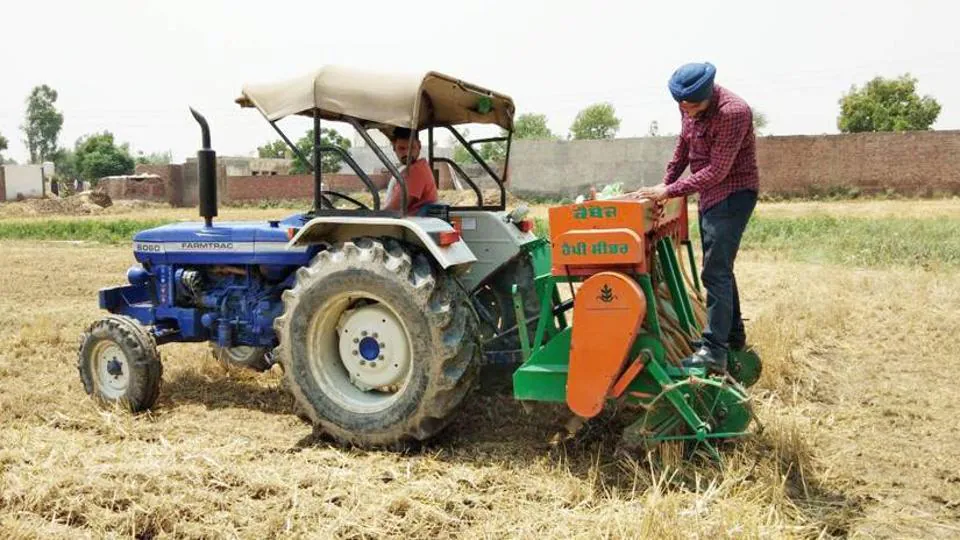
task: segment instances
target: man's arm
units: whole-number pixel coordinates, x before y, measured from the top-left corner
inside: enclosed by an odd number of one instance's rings
[[[686,137],[682,133],[678,138],[673,156],[666,168],[666,172],[662,184],[669,185],[675,182],[682,174],[688,165],[689,157],[689,149]]]
[[[691,176],[674,182],[667,187],[666,193],[668,197],[678,197],[701,191],[717,184],[726,178],[741,147],[742,142],[749,130],[752,121],[750,109],[744,107],[720,112],[715,140],[710,149],[710,155],[708,165]]]
[[[427,184],[434,182],[433,176],[429,166],[422,162],[410,168],[406,177],[407,197],[407,201],[408,209],[423,200]]]
[[[399,185],[395,178],[391,178],[386,189],[386,203],[380,207],[384,210],[399,210],[400,206],[400,200]]]

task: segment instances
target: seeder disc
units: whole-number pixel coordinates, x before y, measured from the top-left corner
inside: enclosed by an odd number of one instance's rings
[[[737,351],[731,350],[728,354],[728,372],[734,379],[746,388],[753,386],[759,379],[762,372],[762,364],[759,356],[751,347]]]
[[[639,420],[627,427],[624,433],[624,443],[631,446],[638,446],[649,452],[655,452],[662,443],[683,444],[685,454],[690,455],[703,445],[716,458],[714,445],[722,440],[744,436],[753,416],[748,399],[742,387],[738,384],[716,379],[705,379],[691,377],[674,384],[641,406],[644,410]],[[669,391],[676,391],[695,416],[685,419],[679,408],[667,395]],[[704,423],[700,432],[690,422],[697,419]]]

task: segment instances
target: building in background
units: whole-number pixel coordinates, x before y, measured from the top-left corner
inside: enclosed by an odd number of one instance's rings
[[[43,168],[47,165],[52,171],[52,163],[44,165],[6,165],[0,166],[0,195],[4,201],[8,201],[29,198],[42,198],[49,192],[46,185],[47,179]]]

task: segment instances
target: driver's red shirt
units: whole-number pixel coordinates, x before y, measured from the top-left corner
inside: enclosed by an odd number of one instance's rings
[[[406,167],[403,174],[407,190],[407,214],[415,214],[423,206],[434,203],[438,200],[438,194],[434,176],[426,160],[421,158]],[[395,184],[388,196],[387,210],[399,210],[401,202],[401,196],[399,184]]]

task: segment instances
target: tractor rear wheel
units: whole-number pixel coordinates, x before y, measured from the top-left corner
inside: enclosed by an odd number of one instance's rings
[[[341,442],[363,446],[389,446],[406,441],[428,439],[447,425],[475,382],[481,351],[477,339],[477,322],[465,296],[452,277],[434,270],[425,255],[414,255],[397,241],[364,238],[334,246],[318,254],[308,267],[298,270],[296,285],[283,294],[284,312],[274,323],[280,342],[277,353],[292,392],[313,423]]]
[[[149,409],[156,401],[159,395],[162,373],[162,366],[156,343],[152,335],[137,321],[126,316],[111,315],[92,324],[82,338],[79,354],[78,368],[86,392],[106,404],[120,403],[135,413]]]

